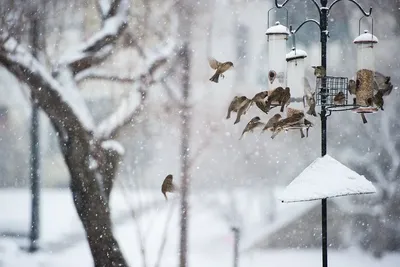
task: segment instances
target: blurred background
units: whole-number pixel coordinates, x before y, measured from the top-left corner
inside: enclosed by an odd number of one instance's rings
[[[229,229],[234,226],[241,230],[239,265],[261,266],[270,263],[288,265],[296,261],[298,266],[317,266],[320,262],[320,202],[281,204],[276,197],[297,175],[321,154],[320,118],[312,118],[315,125],[309,132],[309,137],[301,139],[297,131],[283,134],[272,140],[268,134],[249,134],[239,141],[239,136],[249,119],[260,114],[252,108],[239,124],[233,125],[233,119],[225,120],[226,112],[232,98],[240,93],[249,97],[267,88],[268,52],[265,31],[277,21],[287,26],[283,10],[271,11],[270,22],[266,13],[275,3],[271,0],[216,0],[183,1],[191,11],[190,48],[190,96],[188,103],[190,133],[188,137],[190,190],[189,265],[233,265],[234,233]],[[328,119],[328,154],[373,182],[379,192],[370,196],[331,199],[328,206],[330,263],[358,266],[396,266],[400,259],[400,125],[397,115],[400,110],[398,45],[400,41],[400,1],[378,0],[358,0],[363,8],[373,7],[374,28],[373,33],[380,41],[374,48],[376,55],[376,70],[390,76],[395,89],[385,100],[385,110],[368,116],[368,124],[363,124],[359,115],[350,111],[333,113]],[[58,136],[44,111],[39,112],[40,205],[39,250],[34,254],[17,255],[20,247],[26,246],[30,230],[31,203],[30,190],[30,157],[31,107],[30,92],[25,84],[10,73],[6,66],[0,63],[0,266],[92,266],[93,262],[69,191],[70,177],[59,146]],[[164,81],[147,88],[146,100],[139,115],[119,132],[117,139],[125,149],[111,198],[112,216],[118,241],[131,266],[140,265],[171,266],[177,264],[179,218],[177,213],[179,195],[173,195],[167,204],[159,189],[166,174],[173,173],[176,183],[180,185],[181,163],[181,129],[182,93],[179,69],[165,71]],[[147,63],[142,54],[154,52],[162,41],[181,38],[168,32],[174,22],[170,15],[176,3],[172,1],[143,0],[130,2],[128,23],[112,50],[112,55],[100,65],[103,71],[133,77]],[[45,43],[39,57],[42,64],[50,68],[69,49],[87,40],[102,27],[97,1],[35,0],[30,5],[41,4],[38,10],[41,40]],[[359,34],[358,22],[362,14],[349,0],[334,6],[329,18],[327,75],[352,78],[356,72],[356,47],[353,41]],[[135,88],[133,82],[110,79],[82,79],[77,82],[80,94],[97,124],[116,110]],[[297,47],[306,51],[307,78],[315,85],[312,65],[320,65],[320,42],[317,26],[308,24],[302,28],[296,36]],[[296,27],[306,18],[317,18],[318,13],[311,1],[291,0],[287,7],[289,11],[289,23]],[[221,61],[232,61],[236,65],[217,84],[208,81],[214,71],[207,65],[209,56]],[[13,33],[24,47],[30,47],[28,21],[13,27]],[[371,29],[371,20],[363,20],[360,30]],[[166,240],[163,257],[159,256],[162,240]],[[293,45],[290,37],[286,46],[288,53]],[[10,5],[19,5],[18,1],[4,0]],[[9,6],[5,4],[1,12],[10,12]]]

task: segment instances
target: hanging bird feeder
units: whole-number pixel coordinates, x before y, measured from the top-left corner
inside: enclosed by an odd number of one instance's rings
[[[305,58],[307,57],[307,53],[304,51],[293,47],[291,52],[286,54],[287,68],[287,85],[290,89],[291,95],[291,99],[290,108],[287,109],[287,116],[290,117],[289,111],[298,110],[304,111],[303,99],[304,93],[304,84],[303,80],[305,76]]]
[[[272,90],[278,87],[282,87],[285,88],[286,84],[286,63],[285,59],[286,51],[286,42],[288,38],[289,32],[288,28],[285,26],[280,24],[279,20],[274,26],[268,28],[266,32],[268,44],[268,68],[269,66],[268,78],[269,90]]]
[[[356,104],[360,106],[360,107],[353,111],[355,112],[360,113],[374,113],[379,110],[373,106],[374,88],[375,63],[374,44],[378,43],[378,38],[373,35],[373,22],[372,24],[372,34],[365,30],[363,34],[359,35],[353,42],[357,45],[357,63],[356,86]]]

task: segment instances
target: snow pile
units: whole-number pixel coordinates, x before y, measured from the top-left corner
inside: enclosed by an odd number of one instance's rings
[[[362,194],[375,193],[376,190],[372,183],[363,176],[350,169],[333,158],[326,154],[324,157],[317,159],[312,163],[289,184],[279,198],[283,202],[291,202],[306,201],[329,198],[341,196]]]

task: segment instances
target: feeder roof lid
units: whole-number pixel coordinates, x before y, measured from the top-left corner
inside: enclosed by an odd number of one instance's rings
[[[377,37],[368,32],[368,30],[365,30],[363,34],[359,35],[358,37],[354,39],[353,43],[378,43],[379,41]]]
[[[362,175],[360,175],[335,159],[328,155],[326,155],[317,159],[313,162],[296,177],[285,189],[279,198],[283,202],[293,202],[308,201],[343,196],[363,194],[375,193],[376,189],[373,184]]]
[[[275,26],[271,26],[271,27],[267,29],[266,34],[267,35],[271,35],[280,34],[289,35],[289,29],[285,26],[283,24],[282,26],[278,20],[275,24]]]
[[[302,50],[298,49],[292,48],[292,51],[287,54],[286,55],[286,61],[290,61],[296,59],[306,58],[308,56],[306,52]]]

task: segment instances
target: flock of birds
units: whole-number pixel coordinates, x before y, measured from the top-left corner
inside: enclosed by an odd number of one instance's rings
[[[309,128],[313,126],[312,122],[306,119],[303,110],[293,109],[287,107],[290,103],[291,96],[289,87],[278,87],[272,90],[259,92],[250,99],[243,95],[235,96],[232,100],[228,108],[226,119],[230,119],[232,112],[238,113],[234,124],[239,123],[242,115],[246,114],[250,107],[254,104],[263,112],[267,114],[273,107],[280,107],[280,112],[283,113],[286,106],[287,110],[287,117],[283,119],[280,113],[273,115],[266,123],[262,122],[259,116],[253,117],[246,125],[239,139],[240,141],[246,132],[252,132],[258,128],[262,128],[261,133],[268,131],[272,132],[271,138],[274,139],[276,135],[283,131],[287,131],[290,129],[299,129],[302,138],[306,137],[302,129],[306,129],[307,137]],[[366,102],[370,107],[374,106],[382,110],[384,103],[383,96],[387,96],[391,93],[393,86],[390,81],[390,76],[386,76],[379,72],[375,72],[373,88],[374,92],[373,97],[366,100]],[[309,80],[305,77],[303,78],[304,86],[304,90],[303,105],[309,107],[306,114],[317,117],[316,110],[315,90],[312,92]],[[212,57],[209,61],[210,67],[215,70],[214,74],[209,80],[218,84],[220,77],[224,78],[223,73],[235,66],[231,61],[220,62]],[[162,183],[161,190],[166,200],[168,200],[166,193],[178,192],[178,187],[173,181],[173,175],[169,173]],[[348,93],[355,96],[359,88],[360,84],[359,80],[350,79],[347,86]],[[334,105],[344,105],[346,101],[346,96],[343,91],[339,91],[333,98]],[[321,78],[326,76],[326,70],[321,66],[313,66],[315,78]],[[360,113],[364,124],[367,123],[364,113]]]

